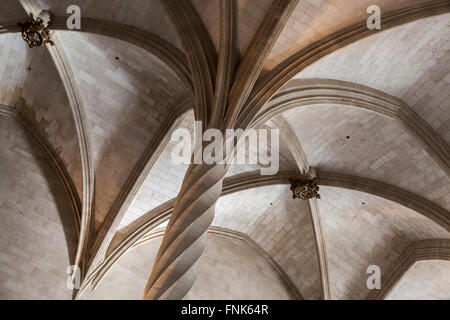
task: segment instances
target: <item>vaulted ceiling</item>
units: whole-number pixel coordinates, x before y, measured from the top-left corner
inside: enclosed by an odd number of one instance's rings
[[[375,0],[382,10],[382,30],[365,31],[366,8],[375,1],[301,0],[293,8],[265,56],[250,91],[240,94],[249,107],[236,122],[260,128],[278,128],[280,132],[280,173],[263,181],[256,173],[261,165],[238,165],[230,167],[224,181],[224,192],[217,202],[212,226],[242,233],[253,241],[276,262],[304,299],[365,299],[370,293],[365,284],[368,265],[378,265],[384,270],[392,269],[409,247],[420,241],[432,239],[449,240],[450,232],[450,1]],[[136,243],[169,217],[188,167],[169,161],[175,142],[169,139],[176,128],[192,129],[198,113],[195,107],[195,82],[190,61],[191,49],[183,45],[183,35],[177,27],[166,0],[99,1],[63,0],[3,0],[0,6],[0,106],[14,111],[48,141],[53,158],[60,160],[80,205],[75,215],[80,219],[78,254],[86,269],[84,289],[97,282]],[[448,298],[430,289],[434,283],[448,284],[449,264],[438,260],[417,263],[393,282],[397,286],[388,298]],[[235,61],[243,61],[275,0],[236,0]],[[47,9],[53,14],[55,47],[28,49],[13,24],[43,9]],[[216,54],[222,50],[220,1],[183,0],[183,5],[191,7],[200,37],[211,42]],[[293,199],[286,179],[310,167],[318,172],[321,198],[314,204]],[[73,3],[81,7],[82,31],[65,30],[66,8]]]

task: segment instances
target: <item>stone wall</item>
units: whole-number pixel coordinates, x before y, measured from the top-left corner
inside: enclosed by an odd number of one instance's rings
[[[348,81],[365,85],[395,96],[402,99],[430,125],[446,142],[450,144],[450,115],[448,111],[450,90],[450,13],[422,19],[381,32],[356,42],[332,53],[300,72],[295,78],[327,78]]]
[[[217,201],[214,221],[211,225],[238,231],[246,234],[270,255],[283,269],[297,287],[305,299],[318,299],[322,297],[318,260],[311,217],[306,202],[292,199],[292,193],[287,185],[273,185],[246,190],[223,196]]]
[[[366,20],[370,16],[367,13],[368,6],[376,4],[380,7],[382,14],[390,11],[415,5],[424,1],[422,0],[355,0],[351,1],[345,0],[303,0],[299,2],[291,15],[288,19],[285,26],[270,53],[264,69],[271,70],[278,64],[306,46],[350,25]]]
[[[33,139],[13,117],[0,116],[0,270],[0,299],[71,299],[72,291],[66,288],[66,269],[70,264],[70,258],[74,257],[77,240],[73,213],[69,200],[48,159]]]
[[[81,163],[75,124],[65,90],[57,70],[48,51],[44,48],[30,49],[23,40],[20,33],[8,33],[0,35],[0,104],[10,107],[16,107],[19,113],[33,125],[48,141],[65,165],[76,187],[80,198],[82,193],[81,168]]]
[[[391,293],[387,296],[386,300],[450,300],[450,261],[438,260],[417,261],[406,273]]]
[[[258,29],[273,1],[271,0],[237,0],[237,43],[237,48],[243,56],[251,41]],[[207,29],[217,51],[219,49],[220,35],[220,8],[219,1],[215,1],[193,0],[192,3],[197,11]]]
[[[186,87],[169,68],[157,58],[143,49],[123,41],[104,36],[86,33],[74,33],[67,31],[56,32],[61,40],[73,70],[82,95],[92,147],[92,155],[94,160],[96,185],[95,196],[95,223],[99,226],[139,159],[175,108],[178,107],[178,99],[186,93]]]
[[[321,187],[320,191],[322,199],[318,201],[319,205],[323,232],[327,250],[331,293],[333,299],[365,299],[369,293],[366,283],[369,276],[366,269],[372,265],[380,266],[382,282],[391,266],[407,247],[414,242],[420,240],[438,238],[449,238],[450,234],[444,229],[432,221],[414,211],[388,200],[357,191],[331,187]]]
[[[424,149],[417,139],[408,133],[398,121],[383,116],[363,109],[336,105],[314,105],[316,106],[301,107],[287,111],[284,115],[296,133],[311,166],[321,170],[343,173],[373,179],[397,186],[424,197],[448,210],[450,209],[450,179],[446,174]]]
[[[243,241],[216,234],[208,234],[208,241],[205,253],[198,262],[198,277],[194,286],[188,294],[185,299],[291,299],[290,292],[274,270],[265,259],[258,252]],[[100,282],[94,292],[84,295],[81,299],[140,299],[142,295],[149,276],[156,254],[161,242],[162,237],[157,237],[128,251],[108,272]]]
[[[52,14],[59,17],[63,16],[68,18],[67,9],[70,5],[78,5],[83,17],[93,18],[116,22],[136,27],[156,35],[171,43],[181,49],[182,47],[175,28],[171,21],[169,16],[160,0],[149,0],[107,1],[111,3],[107,6],[101,1],[79,0],[37,0],[36,3],[41,8],[50,10]]]
[[[154,164],[137,193],[121,221],[119,228],[123,228],[152,209],[171,199],[176,197],[181,187],[188,165],[186,164],[176,164],[171,158],[171,153],[179,142],[170,140]],[[185,115],[178,129],[189,130],[193,135],[194,116],[193,109]]]
[[[8,20],[26,18],[26,14],[25,12],[18,1],[14,0],[3,0],[0,4],[0,20]]]

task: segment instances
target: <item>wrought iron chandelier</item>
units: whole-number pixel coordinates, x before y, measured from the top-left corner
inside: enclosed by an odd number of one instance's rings
[[[40,47],[44,46],[48,43],[53,46],[54,44],[51,39],[51,34],[41,18],[34,19],[31,15],[31,20],[27,21],[24,23],[17,23],[21,29],[22,37],[27,43],[30,48],[36,47]]]
[[[296,178],[289,179],[291,186],[290,190],[293,192],[293,199],[299,199],[306,200],[314,198],[320,199],[319,188],[317,184],[317,178],[310,179],[305,177],[298,177]]]

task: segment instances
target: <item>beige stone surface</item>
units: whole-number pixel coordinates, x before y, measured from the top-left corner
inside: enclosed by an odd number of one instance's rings
[[[273,158],[271,160],[270,154],[263,154],[258,152],[254,152],[253,153],[251,149],[247,149],[246,158],[246,164],[230,164],[227,172],[226,177],[229,177],[246,172],[255,171],[259,171],[263,168],[269,168],[269,165],[261,164],[261,158],[263,163],[269,163]],[[279,171],[288,170],[296,170],[295,160],[293,158],[285,142],[284,142],[280,136],[280,139],[278,147],[279,155],[279,164],[278,169]],[[259,146],[265,153],[265,149],[266,150],[270,151],[272,147],[271,143],[265,144],[258,144],[258,148]],[[256,164],[250,161],[250,159],[258,159]],[[239,148],[238,152],[242,152],[243,148]],[[274,151],[278,148],[274,146]],[[255,158],[251,158],[252,155]]]
[[[321,297],[320,274],[312,224],[306,202],[292,199],[292,194],[287,185],[277,185],[246,190],[221,197],[217,202],[215,217],[212,225],[235,230],[246,234],[272,256],[275,261],[281,266],[295,284],[305,299],[317,299]]]
[[[366,20],[370,15],[365,12],[370,5],[377,5],[380,7],[382,14],[390,11],[399,9],[426,2],[426,0],[330,0],[305,0],[299,2],[286,24],[271,52],[265,66],[265,70],[270,70],[293,54],[310,44],[321,39],[330,34],[355,23]]]
[[[89,18],[95,18],[124,24],[133,26],[155,34],[181,49],[182,47],[175,28],[171,21],[160,0],[129,0],[125,1],[109,0],[103,1],[81,0],[36,0],[36,4],[41,8],[49,10],[52,14],[59,17],[64,16],[69,16],[66,12],[69,5],[76,5],[80,7],[82,17]]]
[[[188,165],[184,164],[177,164],[172,161],[172,153],[179,142],[171,140],[158,158],[135,197],[120,223],[119,228],[123,228],[152,209],[171,199],[176,197],[181,187]],[[295,170],[294,161],[285,143],[280,140],[280,145],[279,170]],[[246,157],[247,164],[231,164],[226,175],[228,177],[242,173],[261,169],[262,164],[250,164],[249,159],[249,155],[247,152]],[[187,130],[193,138],[194,116],[192,109],[186,115],[179,128],[181,130]],[[262,144],[262,150],[271,147]],[[251,153],[257,160],[258,158],[258,153]],[[266,160],[271,158],[263,157]]]
[[[25,12],[18,1],[14,0],[3,0],[0,4],[0,21],[6,21],[10,20],[26,18],[27,16]]]
[[[440,260],[428,260],[426,261],[418,261],[410,268],[390,294],[385,298],[388,300],[450,300],[450,261]]]
[[[72,111],[63,85],[50,55],[46,49],[42,48],[29,52],[33,60],[27,65],[32,69],[27,71],[27,76],[23,86],[19,100],[16,107],[20,114],[33,124],[41,133],[53,147],[58,155],[64,163],[77,189],[80,199],[82,196],[82,181],[80,151],[78,145],[78,139]],[[20,67],[25,68],[27,64]],[[44,77],[45,81],[41,81]]]
[[[19,34],[5,34],[0,36],[0,75],[1,79],[0,88],[0,104],[11,107],[16,107],[20,114],[24,117],[45,137],[64,163],[77,189],[79,195],[81,196],[81,165],[76,131],[71,109],[62,84],[56,69],[47,50],[43,48],[30,50]],[[43,77],[47,81],[42,81]]]
[[[323,58],[298,74],[295,78],[329,78],[359,83],[386,92],[403,100],[438,132],[443,139],[450,144],[450,98],[450,13],[419,20],[384,31],[347,46]]]
[[[147,146],[156,135],[159,128],[178,104],[178,99],[185,94],[187,89],[170,69],[154,56],[145,50],[125,42],[104,36],[60,31],[58,33],[70,60],[78,84],[82,93],[92,143],[96,174],[96,203],[95,218],[97,225],[102,221],[123,184]]]
[[[192,0],[191,2],[201,19],[205,27],[208,31],[210,37],[217,51],[219,50],[220,42],[220,6],[219,1]]]
[[[277,274],[263,257],[251,247],[242,241],[218,235],[209,234],[206,252],[201,258],[198,264],[199,280],[188,294],[185,299],[290,299],[290,294]],[[128,251],[108,272],[101,281],[93,293],[84,296],[83,299],[140,299],[142,294],[155,257],[161,241],[161,237],[157,237]]]
[[[319,105],[287,111],[285,116],[295,131],[302,145],[311,166],[328,171],[333,171],[365,177],[396,185],[414,193],[419,194],[447,209],[450,209],[450,179],[426,152],[414,137],[410,136],[395,120],[357,108],[328,105]]]
[[[417,240],[436,238],[450,238],[450,233],[423,216],[409,209],[390,201],[361,192],[329,187],[321,187],[320,192],[322,199],[318,201],[322,220],[323,233],[326,241],[332,299],[365,299],[369,292],[365,282],[370,275],[365,272],[370,265],[376,265],[380,267],[382,280],[384,274],[408,245]]]
[[[247,48],[258,29],[266,14],[272,4],[274,0],[237,0],[238,10],[237,14],[238,18],[238,47],[241,53],[241,56],[245,54]]]
[[[74,75],[76,88],[65,89],[47,48],[28,49],[18,33],[0,33],[0,105],[15,109],[53,147],[71,176],[80,196],[82,188],[79,142],[67,94],[72,89],[81,94],[87,126],[93,161],[95,184],[94,228],[88,237],[92,239],[113,204],[141,158],[148,148],[163,132],[176,109],[199,83],[185,83],[165,64],[145,49],[111,37],[79,32],[55,31]],[[77,237],[70,203],[46,155],[16,120],[0,114],[0,299],[25,298],[70,299],[73,294],[66,287],[66,269],[75,256]],[[324,172],[377,180],[421,196],[450,211],[450,178],[425,150],[422,144],[402,127],[400,122],[362,109],[327,104],[293,109],[282,114],[300,141],[280,141],[280,170],[293,170],[297,166],[288,146],[303,149],[310,166]],[[288,185],[253,188],[218,198],[224,169],[203,166],[187,182],[183,197],[188,207],[176,206],[174,215],[182,225],[190,225],[188,235],[202,238],[194,243],[187,236],[180,244],[171,242],[167,258],[180,247],[184,248],[180,274],[193,274],[189,267],[201,254],[214,203],[216,211],[213,226],[243,233],[265,251],[284,271],[306,299],[321,299],[322,290],[314,231],[306,202],[293,199]],[[342,48],[321,59],[298,74],[296,78],[323,78],[344,80],[374,88],[402,99],[446,141],[450,143],[449,74],[450,14],[441,14],[380,32]],[[368,295],[366,267],[374,263],[386,271],[409,244],[419,240],[450,237],[448,232],[420,214],[393,202],[366,193],[321,186],[319,205],[323,236],[326,244],[332,299],[364,299]],[[206,253],[198,264],[198,279],[186,298],[287,299],[291,296],[278,275],[263,256],[241,241],[209,233]],[[368,16],[365,9],[372,4],[380,5],[383,13],[427,1],[423,0],[301,0],[288,20],[265,63],[265,72],[307,45]],[[176,28],[160,0],[74,0],[35,0],[34,4],[60,17],[67,16],[66,7],[72,4],[80,5],[82,17],[129,25],[154,34],[183,50]],[[158,237],[126,252],[101,281],[96,291],[84,298],[141,298],[161,241]],[[170,142],[163,149],[121,221],[119,229],[125,227],[152,209],[178,196],[188,165],[176,165],[169,159],[176,142]],[[391,295],[392,299],[448,299],[448,263],[439,261],[427,261],[414,264]],[[242,58],[273,0],[237,0],[237,45]],[[220,27],[219,1],[191,0],[218,50]],[[25,17],[24,11],[16,0],[3,0],[0,4],[0,30],[6,21]],[[154,291],[148,296],[179,297],[193,285],[171,278],[172,292]],[[230,166],[226,177],[262,168],[260,164]],[[244,93],[251,93],[253,77],[245,79],[246,74],[240,74]],[[194,116],[191,110],[180,126],[192,131]],[[110,230],[101,229],[113,238],[118,218]],[[446,154],[448,148],[438,143],[439,154]],[[202,56],[188,61],[203,64]],[[209,95],[197,87],[196,94]],[[218,82],[226,85],[219,72]],[[99,252],[105,254],[107,243]]]
[[[33,53],[27,49],[27,46],[19,33],[0,34],[0,58],[2,63],[0,65],[0,75],[2,80],[0,86],[0,103],[9,106],[13,106],[17,103],[24,85],[25,80],[28,75],[27,69],[30,65],[33,59]]]
[[[2,151],[0,157],[0,299],[71,299],[73,292],[66,287],[66,270],[74,256],[74,251],[77,241],[77,235],[74,229],[74,216],[67,195],[55,174],[47,157],[32,138],[18,122],[11,117],[0,116],[0,146]]]
[[[273,0],[236,0],[237,4],[237,47],[241,55],[244,55],[247,48],[251,40],[254,36]],[[201,0],[193,0],[192,3],[196,9],[208,31],[217,51],[219,50],[220,36],[220,7],[219,0],[211,0],[207,1]]]
[[[171,199],[176,197],[181,187],[182,181],[188,167],[188,164],[177,164],[172,161],[172,153],[178,142],[170,140],[150,171],[125,214],[118,228],[123,228],[152,209]],[[190,111],[185,117],[179,128],[181,130],[186,130],[193,133],[194,117],[193,111]]]

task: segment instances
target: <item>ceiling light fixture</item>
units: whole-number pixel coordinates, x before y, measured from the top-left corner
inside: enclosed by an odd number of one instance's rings
[[[299,177],[297,178],[293,178],[289,179],[291,186],[290,190],[293,192],[293,199],[299,199],[306,200],[314,198],[320,199],[319,188],[317,184],[317,178],[310,179],[305,177]]]
[[[21,27],[22,38],[23,38],[30,48],[36,47],[40,47],[44,46],[48,43],[53,46],[54,44],[51,39],[51,35],[47,27],[49,19],[43,19],[40,17],[34,19],[31,14],[31,20],[29,20],[24,23],[18,23],[19,27]]]

